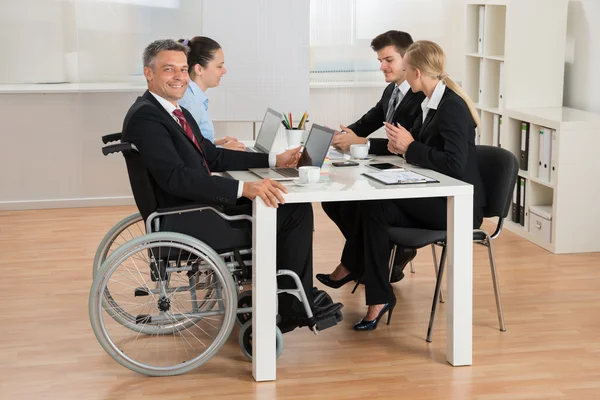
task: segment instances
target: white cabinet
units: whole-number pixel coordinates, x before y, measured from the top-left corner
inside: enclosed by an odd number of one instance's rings
[[[513,222],[510,213],[504,227],[554,253],[594,252],[600,249],[600,208],[595,204],[600,195],[600,185],[594,177],[600,170],[600,158],[596,153],[600,146],[600,115],[562,107],[563,97],[567,15],[568,0],[482,0],[466,2],[466,43],[464,89],[475,103],[482,120],[477,130],[477,143],[502,147],[512,152],[520,161],[522,147],[527,153],[526,162],[520,165],[518,188],[523,180],[524,221]],[[546,168],[538,168],[544,146],[540,131],[548,138]],[[550,214],[547,220],[539,213],[532,217],[530,207],[544,207]],[[522,140],[523,122],[529,130],[529,136]],[[532,224],[542,226],[532,230]],[[483,48],[478,45],[482,38]]]

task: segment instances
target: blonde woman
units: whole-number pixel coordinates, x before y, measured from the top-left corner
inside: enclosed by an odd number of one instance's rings
[[[419,165],[472,184],[474,188],[473,228],[478,228],[482,222],[482,209],[486,202],[483,185],[476,162],[475,128],[479,121],[471,101],[445,71],[445,55],[440,46],[430,41],[417,41],[407,49],[404,59],[407,80],[414,92],[421,91],[426,95],[421,106],[424,113],[415,122],[410,132],[398,124],[385,123],[386,133],[389,139],[388,148],[392,153],[403,156],[410,164]],[[342,264],[351,266],[352,270],[364,270],[362,280],[365,285],[366,300],[368,310],[364,318],[353,326],[355,330],[374,330],[381,317],[388,313],[388,322],[396,302],[393,289],[389,281],[388,259],[391,247],[386,228],[393,226],[432,229],[446,229],[446,198],[427,198],[423,199],[406,199],[362,202],[359,207],[360,223],[360,232],[355,241],[348,240],[342,256]],[[348,273],[335,269],[333,279],[343,279]],[[405,268],[407,261],[399,268]]]

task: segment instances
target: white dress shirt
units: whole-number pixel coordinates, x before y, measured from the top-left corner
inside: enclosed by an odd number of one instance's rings
[[[411,90],[411,88],[409,84],[405,79],[401,84],[395,87],[399,87],[400,94],[398,95],[398,99],[396,103],[396,109],[402,101],[404,97],[409,90]]]
[[[421,105],[422,111],[422,121],[424,122],[426,118],[429,109],[437,109],[438,106],[442,98],[445,91],[446,86],[441,79],[436,86],[432,94],[431,99],[426,97],[423,101]]]

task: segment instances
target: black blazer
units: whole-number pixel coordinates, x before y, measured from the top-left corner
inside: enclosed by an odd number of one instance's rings
[[[204,158],[183,129],[150,92],[146,92],[138,98],[129,110],[125,118],[122,131],[122,140],[135,144],[143,163],[153,182],[158,207],[174,207],[194,203],[232,205],[236,203],[239,181],[210,175],[204,162]],[[256,167],[268,167],[268,155],[255,153],[235,151],[219,148],[203,137],[197,124],[192,115],[182,107],[182,112],[200,144],[211,172],[218,172],[228,170],[243,170]],[[141,175],[147,171],[132,171]]]
[[[396,83],[390,83],[384,91],[382,97],[379,102],[356,122],[347,127],[353,130],[359,137],[366,137],[383,126],[392,93]],[[408,130],[412,127],[415,121],[421,114],[421,104],[426,96],[421,92],[415,93],[410,89],[397,107],[393,117],[393,122],[398,123]],[[387,150],[388,138],[374,138],[370,140],[370,153],[378,155],[388,155],[392,154]]]
[[[464,100],[451,89],[446,88],[442,98],[436,110],[431,108],[428,112],[424,122],[420,116],[416,121],[411,131],[415,141],[410,144],[404,157],[409,163],[422,166],[474,185],[474,208],[484,207],[486,203],[484,186],[478,170],[476,155],[475,134],[475,124],[468,107]]]

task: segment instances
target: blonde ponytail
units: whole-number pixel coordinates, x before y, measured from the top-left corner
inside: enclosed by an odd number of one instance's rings
[[[448,76],[446,76],[444,80],[445,85],[453,91],[463,99],[467,105],[474,121],[476,126],[480,126],[480,120],[479,115],[472,101],[468,95],[464,91],[461,87]]]
[[[445,72],[445,55],[442,48],[436,43],[431,41],[421,40],[413,43],[407,50],[404,58],[408,59],[410,66],[421,71],[424,75],[441,80],[444,82],[447,87],[458,95],[464,100],[468,107],[476,126],[479,126],[480,122],[478,113],[471,99]]]

